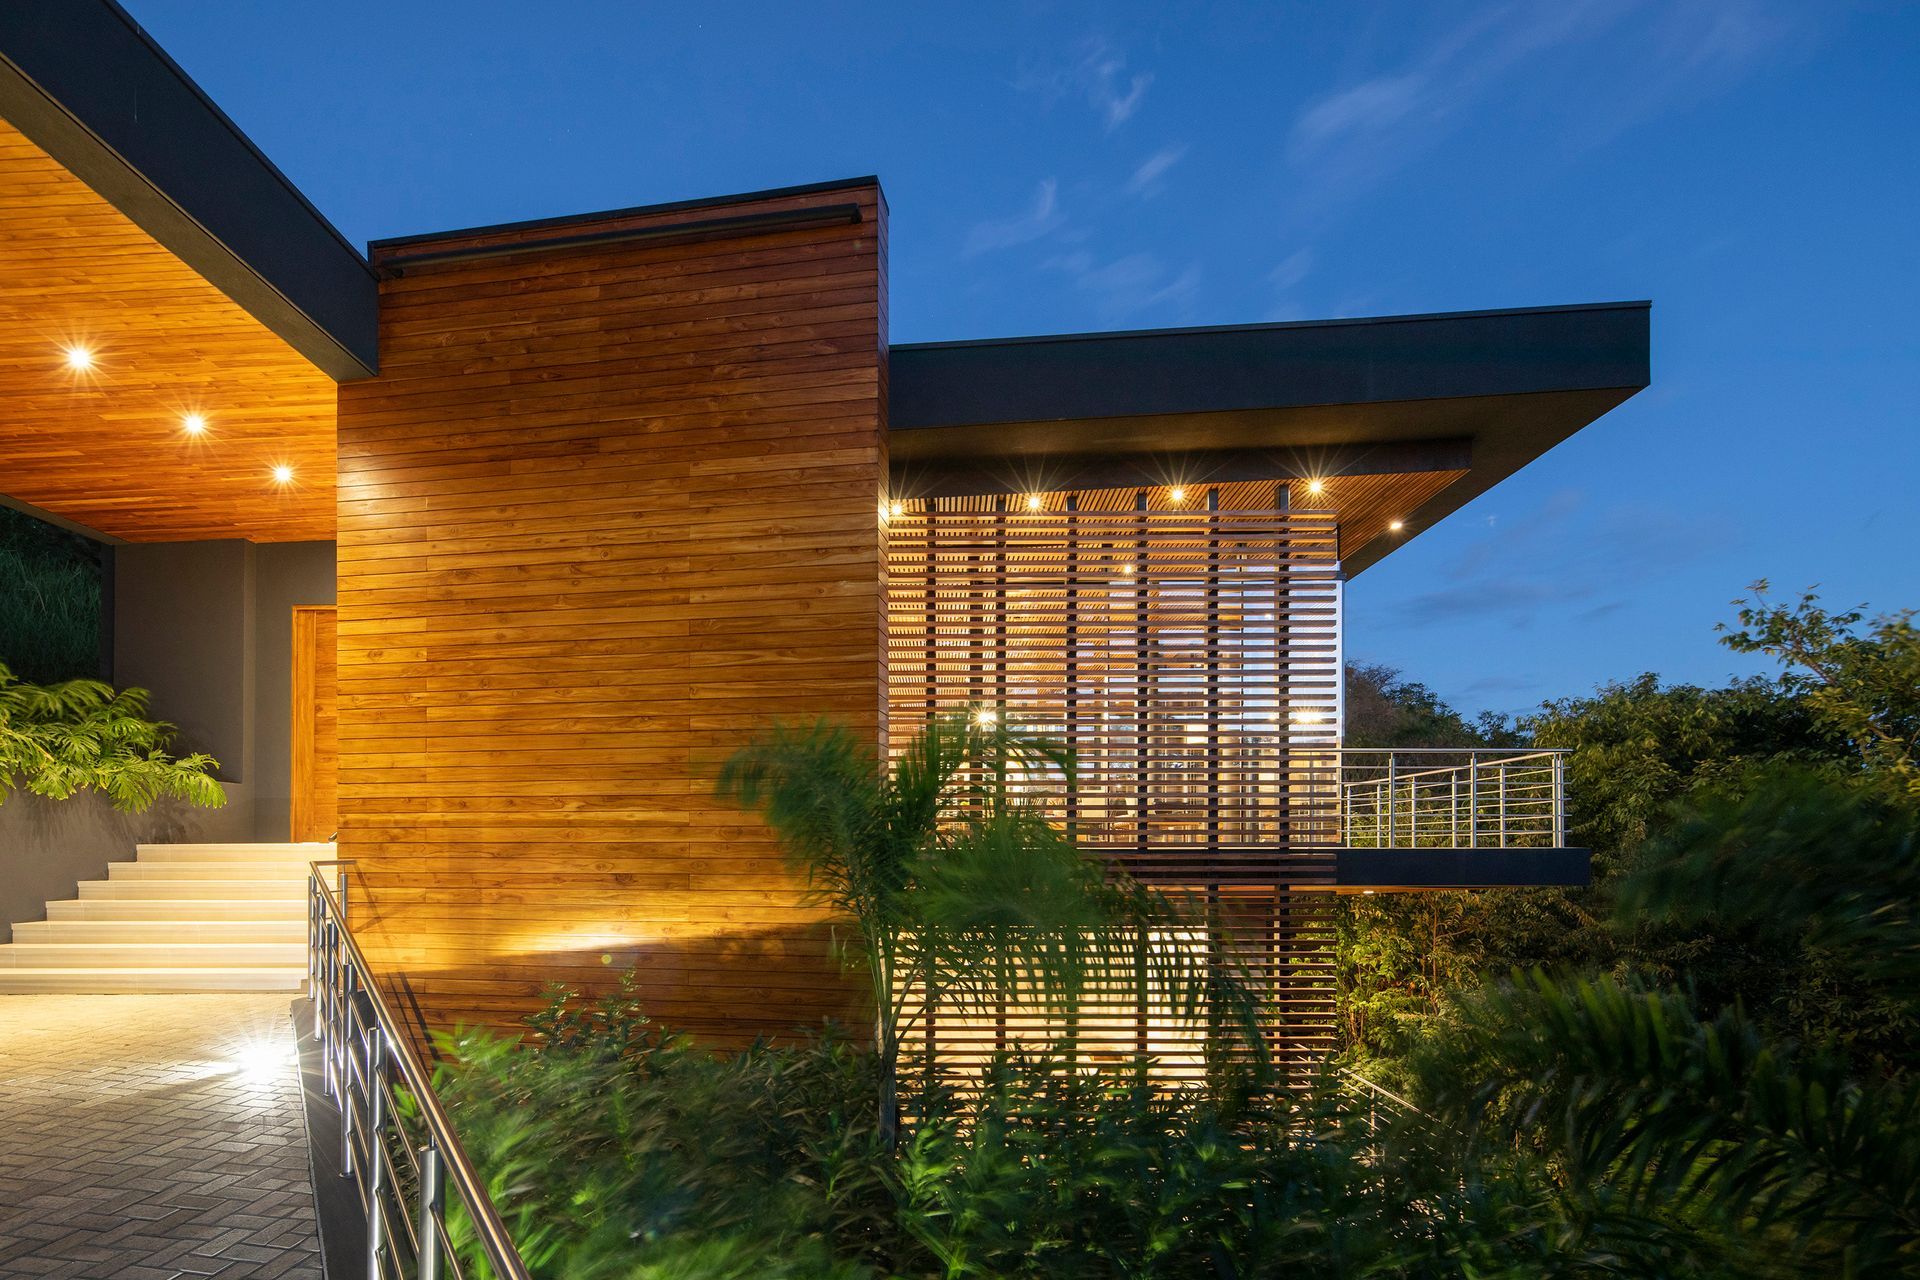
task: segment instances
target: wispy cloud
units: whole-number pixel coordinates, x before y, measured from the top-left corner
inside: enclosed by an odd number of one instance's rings
[[[972,226],[963,249],[965,255],[972,256],[1033,242],[1059,228],[1065,219],[1058,206],[1057,180],[1048,178],[1039,183],[1032,207],[1024,213],[1003,219],[983,221]]]
[[[1302,106],[1288,131],[1287,154],[1296,165],[1314,168],[1319,191],[1350,189],[1385,174],[1458,127],[1511,78],[1553,53],[1573,53],[1601,35],[1628,44],[1637,74],[1626,85],[1610,85],[1606,93],[1583,93],[1555,77],[1543,89],[1574,105],[1583,118],[1568,128],[1578,141],[1596,141],[1689,95],[1710,92],[1746,68],[1784,33],[1785,24],[1765,14],[1754,0],[1694,0],[1669,6],[1653,0],[1557,0],[1549,5],[1505,0],[1483,5],[1433,39],[1404,65],[1359,77]]]
[[[1049,260],[1041,265],[1065,273],[1077,289],[1089,295],[1102,322],[1111,323],[1154,311],[1172,319],[1182,319],[1191,313],[1202,280],[1198,264],[1176,271],[1151,253],[1134,253],[1103,262],[1087,251],[1079,250]]]
[[[1129,194],[1150,195],[1157,193],[1161,186],[1160,181],[1167,172],[1184,157],[1187,149],[1183,146],[1173,146],[1160,149],[1138,166],[1127,181],[1125,188]]]
[[[1566,489],[1550,496],[1540,507],[1515,519],[1483,523],[1483,531],[1438,570],[1432,588],[1405,599],[1390,611],[1395,624],[1407,627],[1437,626],[1462,621],[1495,622],[1522,631],[1549,611],[1570,614],[1583,623],[1595,623],[1620,612],[1646,578],[1711,553],[1726,542],[1727,534],[1711,513],[1669,511],[1631,502],[1596,508],[1584,491]]]
[[[1098,114],[1107,130],[1113,131],[1137,113],[1154,78],[1150,72],[1129,71],[1125,54],[1106,40],[1096,37],[1083,42],[1071,63],[1024,74],[1018,82],[1019,87],[1039,92],[1050,100],[1074,98],[1085,102]]]

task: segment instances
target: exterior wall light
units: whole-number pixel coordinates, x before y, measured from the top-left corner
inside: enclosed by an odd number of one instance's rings
[[[76,372],[84,372],[93,368],[95,362],[93,352],[87,346],[80,344],[74,344],[64,347],[64,361],[68,368]]]
[[[202,414],[195,412],[184,414],[181,420],[181,430],[189,436],[196,437],[203,435],[207,429],[207,423],[205,418]]]
[[[1169,495],[1170,501],[1177,504],[1184,502],[1186,495],[1186,491],[1184,487],[1176,486],[1170,490]]]
[[[1306,492],[1312,496],[1319,496],[1325,493],[1325,482],[1319,478],[1308,479],[1306,486]]]
[[[277,464],[272,469],[272,477],[275,483],[283,486],[291,483],[294,476],[293,468],[286,464]]]

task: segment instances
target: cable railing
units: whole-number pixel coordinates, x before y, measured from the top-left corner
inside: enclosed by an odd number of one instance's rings
[[[475,1279],[528,1280],[530,1274],[436,1096],[408,1034],[379,989],[348,923],[351,860],[315,861],[309,878],[308,979],[326,1094],[340,1108],[340,1171],[355,1182],[366,1226],[365,1274],[369,1280],[469,1280],[448,1242],[447,1215],[449,1190],[469,1223],[488,1271],[471,1273]],[[328,886],[322,868],[335,868],[337,888]],[[403,1124],[402,1091],[411,1103]]]
[[[1350,848],[1561,848],[1566,846],[1565,751],[1560,749],[1344,748],[1338,751],[1340,845]]]

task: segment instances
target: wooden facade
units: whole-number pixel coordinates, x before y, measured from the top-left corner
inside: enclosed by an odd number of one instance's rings
[[[340,389],[339,634],[341,856],[357,860],[358,922],[402,993],[433,1025],[518,1019],[549,982],[598,984],[634,965],[650,1015],[723,1041],[853,1013],[823,923],[762,824],[712,797],[714,771],[729,750],[774,718],[833,717],[878,740],[883,729],[886,212],[877,184],[866,183],[751,200],[461,234],[376,250],[376,264],[400,271],[382,285],[379,378]],[[505,256],[421,257],[517,247]]]

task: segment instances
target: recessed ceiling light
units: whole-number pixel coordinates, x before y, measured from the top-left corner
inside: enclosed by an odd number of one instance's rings
[[[1403,522],[1399,520],[1392,520],[1388,526],[1389,530],[1395,532],[1399,532],[1403,530],[1404,526]]]
[[[80,344],[71,344],[64,348],[65,363],[72,371],[89,371],[94,365],[94,355],[90,348]]]
[[[293,480],[294,474],[293,468],[286,464],[277,464],[272,469],[272,477],[276,484],[287,485]]]
[[[191,412],[182,416],[181,427],[184,432],[191,436],[200,436],[207,430],[207,423],[205,418],[201,413]]]

